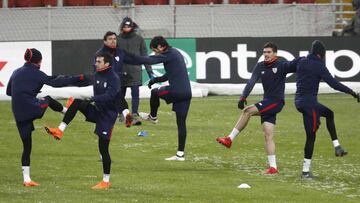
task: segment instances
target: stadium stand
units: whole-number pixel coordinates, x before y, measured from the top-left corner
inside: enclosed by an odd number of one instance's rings
[[[64,0],[64,6],[91,6],[92,4],[92,0]]]
[[[331,36],[334,25],[334,18],[333,7],[328,4],[313,5],[303,4],[290,5],[286,4],[267,4],[261,5],[235,4],[229,5],[215,4],[213,5],[176,5],[176,12],[172,6],[153,5],[130,7],[120,7],[116,8],[107,6],[73,7],[32,8],[12,9],[2,9],[0,13],[0,26],[2,30],[0,34],[0,41],[43,40],[58,40],[97,39],[102,36],[104,30],[112,30],[117,31],[121,19],[126,16],[130,16],[138,23],[145,38],[160,35],[167,37],[238,37],[289,36]],[[263,18],[264,15],[271,15],[271,18]]]
[[[113,1],[112,3],[112,0],[93,0],[93,5],[96,6],[108,6],[112,5]]]
[[[193,0],[192,3],[195,4],[212,4],[210,3],[215,4],[221,4],[222,2],[222,0]]]
[[[175,0],[175,4],[178,5],[185,5],[193,3],[192,2],[192,0]]]
[[[167,5],[169,4],[169,0],[142,0],[143,4],[146,5]]]
[[[54,7],[57,6],[57,0],[43,0],[44,4],[44,6],[50,6]]]
[[[278,4],[280,0],[230,0],[226,1],[220,0],[174,0],[175,5],[203,4],[226,4],[226,2],[229,4]],[[19,7],[40,7],[49,6],[53,7],[57,6],[57,0],[8,0],[8,8]],[[110,6],[117,2],[110,0],[63,0],[63,6]],[[133,2],[136,5],[168,5],[172,2],[169,0],[118,0],[119,4],[130,6]],[[290,4],[295,3],[302,4],[325,3],[333,3],[329,0],[282,0],[282,4]],[[335,2],[344,3],[350,4],[352,0],[335,0]],[[349,9],[349,6],[341,6],[345,11]],[[0,0],[0,9],[2,6],[3,2]]]

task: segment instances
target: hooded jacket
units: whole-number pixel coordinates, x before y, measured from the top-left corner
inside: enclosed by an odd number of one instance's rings
[[[145,42],[143,38],[135,32],[133,31],[129,33],[121,33],[117,38],[117,46],[122,49],[130,53],[142,56],[147,56],[147,50]],[[122,87],[133,86],[138,85],[142,85],[142,69],[141,65],[134,65],[124,64],[123,66],[121,78],[122,78]],[[153,74],[152,69],[150,65],[145,65],[145,68],[149,76]]]

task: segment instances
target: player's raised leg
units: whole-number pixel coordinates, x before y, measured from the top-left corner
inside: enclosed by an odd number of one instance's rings
[[[62,121],[57,128],[55,128],[45,127],[45,131],[46,130],[48,134],[52,135],[55,139],[59,140],[62,138],[64,130],[65,130],[68,125],[73,119],[78,111],[79,110],[85,113],[86,110],[90,104],[90,102],[88,101],[83,100],[79,99],[74,99],[71,97],[70,97],[67,103],[68,104],[70,105],[65,114]]]
[[[332,140],[333,145],[335,150],[335,156],[340,157],[347,155],[348,152],[346,151],[342,148],[338,139],[337,133],[334,120],[334,114],[332,110],[325,106],[319,103],[317,107],[318,110],[321,117],[325,117],[326,119],[326,123],[327,129],[329,133]]]
[[[242,114],[237,122],[235,126],[229,135],[224,137],[220,137],[216,139],[217,141],[223,145],[228,148],[230,148],[232,144],[232,142],[235,138],[247,125],[249,120],[250,120],[251,116],[258,115],[259,115],[259,111],[255,105],[251,105],[253,106],[249,106],[244,109]]]

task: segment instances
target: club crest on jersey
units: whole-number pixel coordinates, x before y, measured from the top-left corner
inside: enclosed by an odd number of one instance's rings
[[[275,68],[272,68],[273,73],[276,74],[277,72],[277,67],[273,67]]]
[[[266,71],[262,71],[261,74],[264,74],[265,72]]]
[[[116,61],[119,61],[119,56],[117,56],[115,57]]]

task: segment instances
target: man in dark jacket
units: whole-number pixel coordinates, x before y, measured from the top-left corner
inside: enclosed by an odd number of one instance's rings
[[[16,69],[13,73],[8,83],[6,94],[12,97],[12,109],[20,136],[23,143],[22,165],[24,180],[23,185],[27,187],[38,186],[39,184],[31,180],[30,175],[30,157],[32,145],[32,132],[34,129],[33,121],[36,119],[42,118],[48,106],[54,111],[66,113],[67,108],[63,107],[60,103],[48,96],[38,99],[37,96],[44,84],[56,87],[61,87],[70,85],[80,81],[85,77],[81,75],[76,77],[57,76],[59,77],[49,76],[44,73],[45,72],[40,71],[40,67],[42,60],[42,54],[37,49],[31,48],[33,49],[27,49],[24,56],[26,62],[23,67]]]
[[[297,87],[295,99],[295,105],[298,111],[303,114],[303,119],[306,136],[306,141],[304,151],[304,160],[303,165],[302,178],[307,179],[312,179],[313,177],[310,172],[311,158],[312,158],[316,134],[320,124],[320,117],[326,117],[326,122],[327,128],[333,141],[336,156],[343,156],[348,153],[342,149],[338,140],[334,120],[334,113],[327,107],[319,103],[317,99],[319,84],[321,80],[325,81],[331,87],[339,91],[352,95],[354,98],[359,99],[359,96],[352,90],[339,82],[332,77],[325,65],[325,57],[326,49],[322,42],[315,40],[312,44],[310,53],[307,57],[300,60],[297,66],[296,75],[296,85]]]
[[[261,123],[263,128],[265,141],[265,148],[267,155],[269,167],[264,174],[274,174],[278,173],[275,152],[275,143],[273,140],[277,114],[280,113],[285,104],[284,99],[285,81],[287,73],[295,72],[297,63],[299,58],[289,62],[277,59],[277,46],[273,43],[269,42],[264,45],[263,49],[264,61],[257,63],[253,71],[250,79],[247,83],[245,87],[238,103],[238,109],[244,109],[243,112],[235,126],[229,135],[224,137],[218,138],[216,140],[227,148],[231,147],[233,141],[238,134],[244,130],[248,122],[252,116],[261,116]],[[253,105],[245,107],[247,98],[252,90],[255,84],[260,79],[261,79],[264,92],[263,100]]]
[[[164,159],[170,161],[185,161],[184,151],[187,133],[186,124],[186,120],[192,96],[190,83],[184,59],[180,52],[176,49],[170,46],[162,36],[156,36],[151,40],[150,47],[157,55],[151,56],[144,56],[132,55],[133,61],[139,64],[154,64],[163,63],[166,72],[163,76],[154,78],[149,81],[148,87],[150,88],[155,83],[168,81],[170,85],[157,88],[151,90],[150,106],[151,110],[150,114],[140,115],[143,119],[148,120],[154,123],[158,123],[157,112],[160,105],[160,98],[165,100],[167,104],[173,103],[172,109],[176,114],[176,118],[178,130],[178,150],[176,154],[177,155]]]
[[[141,125],[139,118],[138,110],[139,104],[139,88],[142,84],[142,69],[141,65],[136,65],[124,64],[121,77],[122,83],[121,82],[122,88],[121,92],[125,98],[127,88],[131,88],[132,106],[133,125]],[[141,36],[136,33],[137,23],[133,22],[131,18],[125,17],[122,22],[120,26],[120,33],[117,38],[117,47],[121,48],[130,53],[139,55],[143,56],[147,56],[147,50],[146,46],[145,41]],[[149,78],[152,78],[153,73],[152,69],[150,65],[145,64],[145,68],[148,74]]]
[[[121,95],[120,90],[120,80],[117,75],[112,69],[111,65],[113,61],[113,56],[105,52],[101,52],[97,54],[95,63],[96,67],[96,71],[92,80],[89,79],[86,81],[88,85],[92,84],[93,86],[94,96],[87,100],[76,99],[67,103],[70,103],[68,111],[64,115],[63,119],[58,128],[53,128],[45,127],[46,131],[56,139],[60,140],[63,136],[63,132],[73,119],[78,111],[85,115],[86,121],[91,122],[96,124],[94,133],[99,137],[98,148],[99,146],[99,151],[102,157],[103,169],[103,180],[91,188],[96,189],[105,189],[110,187],[110,174],[111,160],[109,152],[109,145],[112,134],[112,130],[117,118],[118,112],[118,107]],[[94,101],[94,105],[90,104]]]

